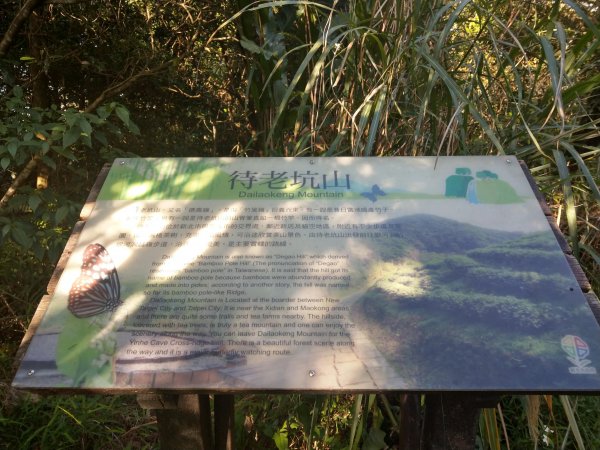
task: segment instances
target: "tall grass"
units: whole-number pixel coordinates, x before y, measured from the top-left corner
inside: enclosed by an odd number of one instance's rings
[[[596,70],[600,43],[600,31],[585,10],[575,2],[527,2],[520,4],[504,0],[465,0],[421,2],[403,0],[335,1],[329,6],[306,1],[267,1],[252,3],[239,13],[245,25],[241,44],[256,58],[248,82],[249,103],[261,117],[256,130],[259,154],[296,156],[352,154],[356,156],[423,155],[514,154],[525,160],[566,228],[575,254],[586,253],[590,262],[600,260],[596,247],[598,226],[592,218],[600,201],[598,182],[599,131],[600,115],[593,96],[600,94],[600,78]],[[592,269],[587,273],[597,281],[597,272]]]
[[[598,223],[594,219],[600,203],[599,170],[600,79],[597,58],[600,53],[600,29],[581,6],[572,1],[530,2],[519,4],[504,0],[466,0],[418,2],[403,0],[335,1],[329,6],[306,1],[264,1],[250,4],[231,20],[243,19],[242,45],[255,59],[248,81],[249,108],[254,107],[256,146],[260,155],[353,155],[357,156],[424,155],[514,154],[525,161],[548,198],[568,236],[575,255],[584,258],[588,274],[597,285],[599,280]]]
[[[242,19],[242,45],[254,59],[248,82],[248,106],[255,120],[256,147],[260,155],[350,155],[354,156],[512,154],[524,159],[556,211],[559,222],[565,229],[575,254],[583,258],[589,278],[598,286],[600,261],[597,214],[600,201],[598,156],[600,77],[597,72],[600,49],[600,29],[576,1],[519,3],[503,0],[465,0],[421,2],[402,0],[349,0],[326,4],[304,1],[262,1],[249,4],[230,20]]]
[[[600,286],[600,192],[598,188],[600,144],[600,77],[597,72],[600,53],[600,29],[592,18],[599,10],[587,3],[589,11],[575,1],[521,2],[498,0],[411,1],[407,0],[336,0],[332,2],[288,1],[263,1],[247,4],[233,20],[241,16],[244,23],[242,44],[257,60],[248,82],[249,107],[261,105],[253,111],[262,117],[255,129],[258,154],[284,156],[322,155],[391,156],[514,154],[525,161],[552,208],[573,249],[596,289]],[[555,448],[586,448],[572,398],[561,396],[556,403],[549,397],[520,397],[520,410],[525,412],[528,439],[532,446],[556,444]],[[506,401],[504,409],[485,411],[482,417],[482,445],[491,448],[509,447],[510,422],[504,418],[515,412],[514,404]],[[363,412],[372,411],[373,403],[357,397],[350,446],[355,446]],[[555,421],[557,406],[567,426],[562,435]]]

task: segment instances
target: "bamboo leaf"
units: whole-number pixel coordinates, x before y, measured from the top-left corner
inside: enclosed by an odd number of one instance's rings
[[[357,432],[361,427],[362,420],[363,410],[362,406],[363,394],[357,394],[355,399],[353,415],[352,423],[350,432],[349,447],[350,450],[354,450],[358,448],[359,438],[357,438]]]
[[[265,2],[258,0],[248,5],[240,10],[221,24],[210,36],[206,43],[206,47],[208,47],[212,41],[219,32],[242,16],[245,12],[252,11],[258,11],[264,9],[278,8],[289,5],[296,6],[304,5],[305,6],[313,6],[328,11],[334,11],[333,8],[318,2],[293,0],[273,1]]]
[[[587,95],[591,93],[600,86],[600,73],[592,75],[588,78],[582,80],[566,89],[563,94],[563,100],[566,104],[580,97]]]
[[[348,33],[341,33],[340,35],[333,37],[330,41],[324,42],[323,51],[315,64],[311,72],[301,96],[301,100],[294,128],[294,134],[298,133],[301,127],[301,121],[306,105],[309,94],[318,79],[322,74],[322,70],[325,64],[325,60],[331,50],[335,48],[335,45]],[[343,27],[341,24],[340,26],[334,27],[329,30],[328,35],[329,35]]]
[[[565,4],[572,8],[585,24],[587,30],[594,34],[595,39],[593,39],[591,45],[588,46],[580,58],[568,67],[568,73],[574,72],[577,69],[585,64],[589,58],[595,58],[596,52],[600,45],[600,30],[578,4],[571,0],[563,0]]]
[[[276,115],[271,125],[267,139],[267,143],[271,142],[275,131],[276,126],[284,111],[287,107],[289,100],[300,80],[302,75],[317,52],[326,43],[320,38],[311,48],[299,66],[282,99],[277,109]]]
[[[387,96],[387,91],[384,86],[380,92],[376,103],[372,119],[369,128],[369,133],[365,147],[364,152],[364,156],[370,156],[372,153],[372,149],[376,138],[379,132],[379,124],[386,100]]]
[[[357,139],[352,151],[353,156],[357,156],[360,155],[360,145],[362,140],[361,138],[363,134],[369,120],[370,115],[373,104],[371,99],[364,104],[360,110],[360,119],[358,124],[357,133]],[[364,151],[362,156],[369,156]]]
[[[480,432],[482,439],[484,439],[488,446],[492,450],[501,450],[499,429],[497,425],[496,410],[494,409],[486,408],[482,410],[480,418]]]
[[[463,10],[472,0],[456,0],[448,4],[445,8],[441,8],[436,16],[436,21],[444,17],[445,17],[445,11],[455,5],[458,4],[456,8],[450,15],[445,22],[445,25],[437,41],[434,53],[437,58],[441,57],[441,50],[446,41],[448,36],[454,27],[457,20],[459,16]]]
[[[600,39],[600,29],[595,24],[577,3],[570,0],[563,0],[565,4],[566,4],[574,10],[578,16],[582,19],[585,24],[587,28],[593,32],[597,39]]]
[[[344,130],[337,134],[337,135],[328,149],[324,156],[334,156],[338,150],[338,148],[343,140],[347,135],[348,134],[347,130]]]
[[[381,401],[384,406],[385,411],[387,415],[388,420],[391,422],[393,427],[396,428],[398,427],[398,421],[395,415],[392,411],[392,409],[387,397],[385,394],[379,394],[379,397]]]
[[[551,82],[554,93],[555,105],[557,108],[560,116],[563,121],[565,120],[564,110],[562,106],[561,85],[561,80],[559,72],[558,64],[554,55],[554,50],[546,37],[542,36],[541,35],[540,40],[546,59],[546,63],[551,77]]]
[[[563,101],[562,92],[562,88],[564,84],[565,71],[566,57],[567,39],[566,34],[562,25],[560,22],[555,22],[555,23],[560,50],[560,54],[559,77],[557,89],[555,94],[560,116],[563,121],[563,128],[564,126],[564,121],[566,120]]]
[[[594,249],[587,245],[580,242],[579,244],[580,248],[590,255],[597,265],[600,266],[600,253],[599,253]]]
[[[257,54],[261,54],[262,50],[261,47],[252,41],[244,37],[243,36],[240,40],[240,45],[245,49],[252,53]]]
[[[469,106],[469,112],[478,123],[496,148],[500,154],[504,154],[504,148],[487,122],[479,113],[475,105],[471,102],[460,88],[456,82],[437,61],[432,58],[424,47],[418,45],[417,50],[428,62],[444,82],[452,94]]]
[[[422,126],[425,121],[425,118],[427,114],[427,110],[433,89],[434,86],[438,79],[438,75],[434,69],[430,69],[426,87],[426,92],[422,99],[417,118],[417,122],[416,124],[413,145],[413,155],[416,156],[417,152],[416,146],[419,142],[422,133],[421,132]]]
[[[299,82],[304,71],[316,53],[323,44],[323,41],[318,40],[312,47],[300,65],[286,90],[280,103],[277,108],[276,115],[270,128],[267,138],[267,142],[271,142],[277,124],[288,104],[289,100],[293,93],[295,88]]]
[[[589,187],[595,200],[600,204],[600,190],[597,185],[595,181],[594,177],[587,166],[585,162],[573,145],[568,142],[564,141],[560,141],[561,146],[566,149],[576,162],[581,172],[584,176],[587,181]]]
[[[563,192],[566,208],[566,215],[569,232],[569,237],[573,251],[576,257],[579,257],[578,241],[577,236],[577,219],[575,203],[570,174],[564,154],[559,149],[555,149],[553,152],[556,164],[563,188]]]
[[[277,61],[273,67],[267,78],[264,82],[260,94],[261,97],[269,87],[273,77],[280,73],[280,68],[282,68],[288,59],[289,56],[296,52],[304,49],[310,47],[309,43],[295,47],[284,53]],[[255,71],[254,67],[252,67],[251,71]],[[283,95],[280,97],[283,98]],[[248,78],[251,79],[251,77]]]

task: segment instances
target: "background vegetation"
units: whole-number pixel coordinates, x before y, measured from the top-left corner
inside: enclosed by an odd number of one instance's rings
[[[262,1],[128,0],[11,0],[0,3],[0,343],[0,433],[7,448],[132,448],[157,446],[153,418],[138,412],[131,398],[67,397],[35,397],[10,390],[13,356],[100,166],[118,156],[334,156],[513,154],[525,160],[596,289],[600,282],[599,192],[600,52],[599,10],[593,1],[434,0],[426,2],[404,0]],[[381,448],[395,438],[397,415],[395,398],[359,396],[248,396],[237,399],[239,448]],[[521,396],[506,399],[497,410],[485,410],[481,420],[480,447],[527,448],[597,448],[600,425],[597,418],[598,400],[592,397]]]

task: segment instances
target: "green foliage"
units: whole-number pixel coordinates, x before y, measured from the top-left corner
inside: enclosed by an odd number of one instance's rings
[[[501,403],[504,414],[506,428],[511,438],[510,443],[511,448],[538,448],[579,448],[572,432],[567,412],[563,407],[567,399],[577,421],[577,429],[585,444],[585,448],[592,449],[598,447],[599,439],[594,430],[598,423],[597,415],[589,414],[599,403],[599,398],[590,396],[570,396],[562,399],[557,396],[547,395],[543,396],[515,396],[505,397]],[[528,406],[533,401],[539,403],[537,410],[533,411]],[[537,431],[537,435],[533,435],[528,423],[532,424]],[[505,438],[501,440],[503,444],[507,442]],[[532,414],[528,421],[527,413]],[[530,397],[539,397],[534,400]]]
[[[70,161],[76,161],[85,148],[91,149],[96,142],[99,146],[108,145],[107,133],[120,134],[122,130],[112,122],[112,115],[116,114],[126,126],[135,132],[140,132],[129,118],[129,113],[124,106],[114,103],[102,106],[94,113],[79,111],[73,108],[60,109],[55,106],[46,109],[30,106],[24,96],[20,86],[14,86],[10,95],[5,96],[0,107],[0,115],[2,122],[0,129],[0,155],[2,169],[14,171],[35,156],[40,156],[42,162],[52,169],[56,169],[59,163],[58,159],[62,157]],[[83,148],[77,149],[75,144],[80,144]]]
[[[343,448],[348,445],[348,433],[350,432],[352,415],[350,411],[355,400],[353,395],[291,395],[236,395],[236,448],[254,449],[311,448],[311,444],[320,448]]]
[[[81,162],[95,160],[92,167],[98,167],[103,161],[102,154],[114,156],[114,152],[110,151],[109,136],[120,135],[122,125],[137,133],[137,127],[130,119],[126,108],[116,103],[112,103],[99,107],[95,113],[80,112],[72,108],[63,110],[53,107],[46,109],[29,107],[19,86],[15,86],[0,105],[0,164],[3,170],[1,179],[3,187],[12,182],[20,172],[24,171],[32,161],[37,161],[33,168],[38,178],[37,189],[27,185],[19,188],[0,208],[0,244],[11,241],[30,251],[39,259],[46,257],[55,262],[64,247],[68,231],[81,209],[81,192],[68,192],[78,183],[85,183],[84,178],[89,174],[80,168]],[[65,177],[66,186],[58,180],[53,177]],[[100,153],[100,159],[93,151],[94,147]]]
[[[3,436],[0,448],[25,450],[35,448],[73,449],[77,448],[96,449],[155,448],[157,431],[155,422],[149,417],[145,417],[133,398],[90,396],[66,396],[41,398],[33,395],[24,395],[11,400],[11,404],[5,403],[0,418],[0,427]]]
[[[449,143],[446,153],[480,153],[489,147],[483,141],[486,137],[497,151],[508,152],[522,138],[528,139],[530,116],[539,110],[541,129],[552,130],[552,125],[545,120],[550,111],[528,108],[561,85],[575,86],[568,97],[575,109],[578,94],[588,93],[597,85],[593,76],[583,82],[567,79],[554,55],[554,40],[546,36],[553,19],[557,29],[556,42],[564,53],[564,40],[567,32],[547,6],[551,19],[528,23],[525,11],[516,10],[523,20],[512,20],[510,30],[503,18],[511,12],[508,5],[453,1],[446,4],[410,5],[403,2],[348,2],[338,9],[331,9],[315,3],[299,2],[263,2],[246,6],[241,17],[243,26],[242,47],[263,58],[258,63],[263,77],[249,81],[250,100],[262,105],[261,112],[272,111],[259,132],[268,133],[264,150],[273,154],[296,154],[316,150],[330,154],[342,151],[358,154],[437,154]],[[591,24],[583,10],[574,8],[581,21]],[[571,24],[578,18],[564,10],[563,19]],[[577,64],[583,64],[592,52],[581,54]],[[285,95],[276,96],[278,86],[285,88]],[[557,116],[566,115],[564,100]],[[515,103],[502,102],[506,96],[514,97]],[[524,115],[525,127],[519,127],[519,117]],[[403,15],[404,8],[410,8],[411,15]],[[506,88],[516,84],[516,91]],[[539,60],[540,52],[547,58]],[[546,82],[546,90],[539,90]]]

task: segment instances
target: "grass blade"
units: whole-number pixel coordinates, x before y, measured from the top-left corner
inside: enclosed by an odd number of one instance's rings
[[[497,421],[496,410],[491,408],[486,408],[482,410],[480,418],[480,432],[483,439],[484,439],[490,450],[501,450],[500,436]]]
[[[554,55],[554,50],[546,37],[542,36],[540,38],[540,42],[546,58],[546,65],[550,74],[551,83],[554,93],[554,102],[552,110],[549,113],[545,123],[549,121],[554,108],[558,108],[559,114],[562,120],[564,121],[564,110],[560,102],[560,78],[558,68],[558,64]]]
[[[592,193],[593,196],[600,205],[600,190],[597,185],[593,176],[579,152],[575,149],[573,145],[565,141],[560,141],[560,145],[568,151],[571,156],[576,162],[581,172],[584,176]]]
[[[355,400],[353,416],[353,419],[350,432],[349,449],[353,450],[358,448],[358,443],[360,439],[360,435],[357,439],[357,430],[360,430],[362,427],[362,422],[363,410],[362,406],[363,394],[357,394]]]
[[[600,266],[600,253],[599,253],[595,250],[589,246],[580,242],[579,247],[589,254],[598,266]]]
[[[376,138],[379,131],[379,124],[382,113],[384,108],[383,107],[386,101],[387,93],[385,87],[383,88],[379,94],[377,101],[375,105],[375,108],[369,129],[369,133],[366,145],[364,151],[364,156],[371,156],[373,146]]]
[[[573,252],[576,257],[579,258],[579,251],[577,233],[577,219],[575,201],[571,181],[571,177],[564,154],[559,149],[555,149],[553,152],[563,190],[564,199],[566,207],[566,215],[569,232],[569,236]]]
[[[585,446],[575,416],[573,409],[571,405],[569,396],[565,395],[560,395],[559,397],[568,420],[569,426],[572,432],[576,442],[579,450],[585,450]]]
[[[417,50],[428,62],[444,82],[452,95],[459,99],[469,107],[469,112],[479,124],[492,143],[497,149],[499,154],[505,154],[504,149],[494,132],[490,127],[486,120],[480,115],[476,106],[471,102],[460,88],[456,82],[446,71],[428,52],[426,48],[418,45]]]
[[[539,425],[538,427],[540,412],[540,406],[541,400],[539,395],[526,395],[524,399],[526,415],[528,428],[531,439],[537,447],[539,436]]]

